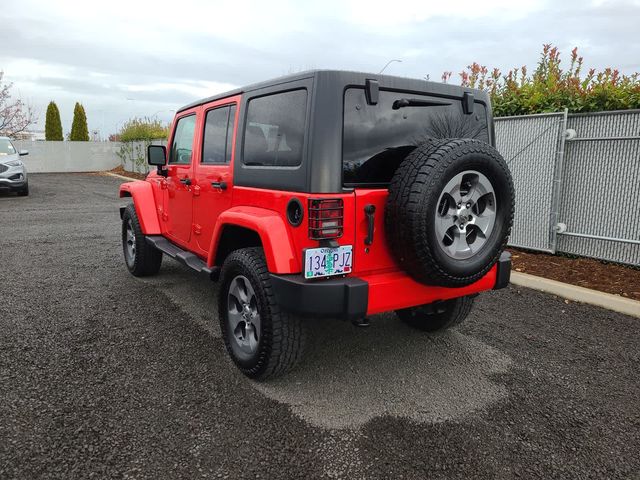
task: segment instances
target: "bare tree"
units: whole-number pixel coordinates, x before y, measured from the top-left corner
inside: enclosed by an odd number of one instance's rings
[[[21,99],[12,99],[10,91],[13,85],[12,83],[5,83],[3,80],[4,72],[0,70],[0,135],[13,137],[23,132],[31,125],[37,122],[34,110],[31,106],[26,104]]]

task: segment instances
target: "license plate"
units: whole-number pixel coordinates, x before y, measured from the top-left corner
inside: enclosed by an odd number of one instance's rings
[[[305,259],[304,270],[306,279],[346,274],[351,272],[352,268],[352,245],[333,247],[305,249]]]

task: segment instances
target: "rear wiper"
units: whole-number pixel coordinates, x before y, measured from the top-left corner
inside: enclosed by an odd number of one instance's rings
[[[446,102],[434,100],[423,100],[411,98],[402,98],[394,101],[392,106],[393,110],[397,110],[401,108],[408,107],[419,107],[442,106],[448,106],[452,104],[450,102]]]

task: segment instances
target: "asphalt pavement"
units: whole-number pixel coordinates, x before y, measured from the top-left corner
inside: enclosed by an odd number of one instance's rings
[[[373,317],[369,328],[362,330],[340,321],[310,321],[310,343],[305,363],[287,377],[261,384],[245,379],[228,360],[217,324],[216,285],[167,258],[158,276],[142,280],[127,273],[120,244],[118,178],[86,174],[30,175],[30,197],[0,196],[0,479],[173,478],[316,478],[383,479],[640,478],[640,320],[521,288],[510,288],[481,295],[466,323],[456,330],[432,336],[411,330],[390,314]]]

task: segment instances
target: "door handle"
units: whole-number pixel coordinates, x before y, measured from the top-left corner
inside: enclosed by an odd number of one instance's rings
[[[190,178],[185,178],[178,180],[185,185],[190,186],[192,183]]]
[[[366,238],[364,242],[366,245],[370,245],[373,243],[374,233],[374,228],[375,212],[376,208],[373,204],[369,204],[365,206],[364,210],[367,217],[368,225],[368,233]]]
[[[215,188],[222,190],[226,190],[227,188],[227,182],[223,181],[219,181],[215,182],[212,182],[211,185],[214,189]]]

